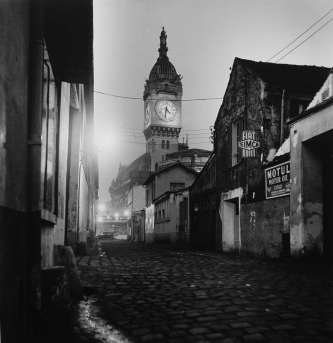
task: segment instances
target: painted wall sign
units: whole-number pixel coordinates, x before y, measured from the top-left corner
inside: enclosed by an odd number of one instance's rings
[[[276,166],[265,169],[265,181],[266,199],[278,197],[285,196],[290,194],[290,162],[286,162]]]
[[[242,157],[245,158],[252,157],[256,157],[256,151],[260,146],[260,142],[256,140],[256,132],[252,130],[243,130],[242,134],[242,138],[243,139],[238,142],[238,147],[242,149]]]

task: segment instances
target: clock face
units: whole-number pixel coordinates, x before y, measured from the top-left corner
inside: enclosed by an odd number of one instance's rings
[[[174,119],[176,117],[177,111],[175,104],[171,101],[166,99],[161,99],[159,100],[158,100],[155,106],[155,111],[159,118],[164,121],[170,121]]]
[[[146,103],[145,108],[145,124],[148,124],[150,120],[150,114],[151,116],[150,112],[150,108],[149,103]]]

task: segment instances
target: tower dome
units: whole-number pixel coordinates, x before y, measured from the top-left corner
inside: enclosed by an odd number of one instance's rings
[[[178,76],[175,68],[171,62],[170,62],[168,57],[167,54],[168,49],[166,40],[167,38],[166,32],[164,31],[164,27],[163,27],[160,38],[160,41],[159,56],[149,75],[149,82],[158,81],[156,80],[164,79],[168,79],[172,80],[177,79]]]

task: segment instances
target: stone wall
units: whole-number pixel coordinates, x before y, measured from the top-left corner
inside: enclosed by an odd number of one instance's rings
[[[241,251],[265,257],[278,258],[282,256],[283,250],[282,235],[285,229],[284,227],[285,223],[288,223],[290,210],[290,200],[289,196],[277,198],[259,202],[241,205],[240,219],[241,235]]]

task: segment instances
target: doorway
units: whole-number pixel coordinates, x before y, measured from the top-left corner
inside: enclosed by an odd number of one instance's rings
[[[223,222],[223,239],[224,247],[228,250],[240,250],[240,228],[239,205],[239,197],[224,201]]]
[[[329,142],[323,150],[323,256],[326,262],[333,264],[333,179],[333,142]]]

